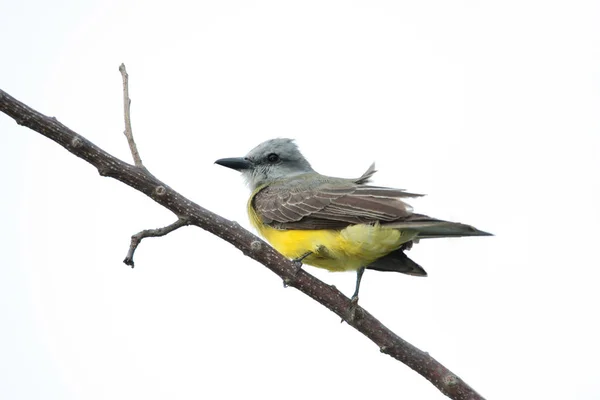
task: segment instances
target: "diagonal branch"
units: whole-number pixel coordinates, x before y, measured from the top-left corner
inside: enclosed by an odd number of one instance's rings
[[[404,340],[394,333],[359,305],[355,309],[354,318],[350,318],[349,311],[351,307],[350,300],[334,287],[326,284],[303,270],[297,271],[292,261],[285,258],[266,243],[237,224],[207,210],[183,196],[145,170],[129,164],[113,156],[57,121],[36,111],[0,90],[0,110],[12,118],[19,124],[27,127],[51,139],[75,155],[96,167],[101,175],[114,178],[145,194],[180,218],[186,218],[190,224],[202,228],[229,242],[248,256],[264,265],[284,280],[288,285],[296,288],[346,320],[348,324],[365,335],[379,347],[380,351],[391,356],[405,364],[427,379],[443,393],[452,399],[469,400],[484,399],[474,389],[428,354],[420,350]]]

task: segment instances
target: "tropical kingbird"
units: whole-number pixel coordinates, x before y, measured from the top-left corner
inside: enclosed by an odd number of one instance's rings
[[[219,159],[215,163],[241,172],[252,191],[247,207],[251,223],[258,231],[281,254],[296,261],[333,271],[357,271],[356,287],[351,301],[357,302],[361,279],[365,268],[380,271],[392,271],[417,276],[427,276],[425,270],[405,255],[404,251],[410,248],[413,242],[427,238],[491,235],[468,225],[431,218],[425,215],[415,214],[403,199],[422,196],[399,189],[368,185],[369,180],[376,171],[373,164],[360,178],[348,179],[325,176],[315,172],[291,139],[278,138],[261,143],[244,157]]]

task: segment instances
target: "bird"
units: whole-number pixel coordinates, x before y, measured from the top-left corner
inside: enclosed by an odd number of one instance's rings
[[[280,253],[300,266],[306,264],[335,272],[342,271],[356,271],[355,290],[351,298],[352,304],[357,304],[362,277],[365,270],[390,271],[424,278],[428,273],[404,253],[421,239],[472,236],[493,236],[469,225],[437,219],[415,213],[405,199],[423,196],[400,189],[370,185],[371,179],[376,172],[374,163],[358,178],[350,179],[326,176],[315,171],[300,151],[294,140],[286,138],[274,138],[261,143],[243,157],[224,158],[216,160],[216,164],[241,172],[252,193],[246,206],[251,225]]]

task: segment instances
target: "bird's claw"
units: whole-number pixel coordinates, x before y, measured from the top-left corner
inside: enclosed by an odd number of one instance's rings
[[[346,318],[342,318],[340,322],[350,322],[354,321],[355,318],[358,305],[358,301],[359,299],[357,295],[353,295],[350,301],[350,306],[348,309],[347,313],[348,317]]]
[[[300,256],[291,260],[295,267],[296,267],[296,271],[294,272],[298,273],[301,269],[303,264],[302,261],[307,257],[314,253],[312,251],[308,251]]]
[[[293,259],[292,262],[296,270],[295,272],[297,273],[298,272],[302,269],[303,264],[301,260],[297,259]]]

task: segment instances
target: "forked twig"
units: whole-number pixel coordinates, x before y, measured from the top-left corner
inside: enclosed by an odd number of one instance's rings
[[[123,262],[127,265],[134,267],[134,261],[133,259],[134,253],[140,243],[144,238],[151,237],[160,237],[168,234],[181,227],[186,226],[190,224],[188,218],[179,218],[178,220],[171,224],[165,227],[153,229],[149,229],[141,231],[136,234],[132,235],[131,240],[130,246],[126,257]]]

